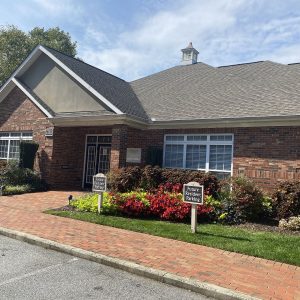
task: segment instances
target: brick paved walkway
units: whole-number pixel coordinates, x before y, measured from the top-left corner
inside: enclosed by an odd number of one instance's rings
[[[162,270],[182,276],[189,277],[242,292],[264,299],[283,299],[287,300],[300,299],[300,268],[293,266],[216,249],[148,235],[84,222],[41,213],[46,209],[58,207],[66,204],[66,200],[70,192],[47,192],[8,197],[0,197],[0,226],[20,231],[65,244],[110,256],[130,261],[150,267]]]

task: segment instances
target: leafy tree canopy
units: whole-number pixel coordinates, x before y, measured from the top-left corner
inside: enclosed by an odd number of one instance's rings
[[[41,44],[45,46],[48,46],[73,57],[77,54],[76,47],[77,49],[77,43],[73,42],[69,33],[65,32],[58,27],[46,29],[37,26],[27,33],[12,25],[0,27],[0,86],[8,79],[13,72],[22,62],[37,45]]]

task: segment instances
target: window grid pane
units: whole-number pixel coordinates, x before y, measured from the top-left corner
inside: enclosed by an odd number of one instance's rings
[[[212,171],[220,173],[225,173],[230,176],[231,172],[232,164],[233,135],[227,134],[212,135],[208,134],[207,135],[199,134],[188,134],[184,135],[165,135],[165,156],[164,166],[170,168],[181,168],[206,170],[207,172]]]
[[[232,136],[230,135],[212,135],[211,137],[210,135],[210,140],[213,141],[232,141]]]
[[[173,144],[171,145],[166,145],[165,150],[165,165],[166,167],[179,168],[183,168],[183,160],[184,146],[182,145]]]
[[[231,166],[232,146],[230,145],[211,145],[210,148],[209,169],[212,170],[220,170],[229,171],[231,170]]]
[[[3,137],[9,137],[9,133],[6,133],[0,132],[0,138]]]
[[[166,141],[184,141],[184,135],[179,135],[177,136],[166,136]]]
[[[23,132],[22,135],[22,137],[30,138],[31,136],[31,139],[33,135],[32,132]]]
[[[193,136],[187,136],[187,141],[207,141],[207,136],[191,135]]]
[[[186,168],[191,169],[205,169],[206,161],[206,145],[187,145],[186,154]]]
[[[20,141],[18,140],[12,140],[10,141],[9,158],[12,159],[19,159],[20,143]]]
[[[9,144],[8,140],[0,140],[0,159],[7,159],[8,147],[8,142]]]
[[[32,132],[0,132],[0,159],[14,159],[18,160],[20,155],[20,141],[23,140],[32,140],[32,136],[33,136]]]

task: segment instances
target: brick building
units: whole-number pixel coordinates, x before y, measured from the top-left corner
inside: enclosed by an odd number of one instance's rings
[[[89,187],[94,174],[129,165],[144,165],[149,162],[149,153],[158,153],[164,167],[195,169],[216,173],[220,177],[241,174],[253,179],[266,189],[283,179],[299,179],[300,167],[300,64],[285,65],[267,61],[216,68],[196,61],[198,53],[191,44],[182,51],[182,64],[130,83],[101,70],[49,48],[38,45],[0,90],[0,159],[7,160],[18,158],[20,140],[36,140],[40,145],[35,166],[53,188],[70,187],[74,188]]]

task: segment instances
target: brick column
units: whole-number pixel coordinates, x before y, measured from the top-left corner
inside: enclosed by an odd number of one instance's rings
[[[112,128],[112,141],[111,156],[110,169],[112,170],[127,166],[126,165],[126,153],[127,145],[128,131],[128,127],[124,125],[117,125]]]

